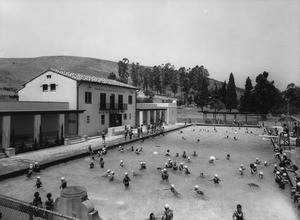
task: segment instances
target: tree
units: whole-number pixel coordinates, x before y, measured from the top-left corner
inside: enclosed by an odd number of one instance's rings
[[[108,77],[108,79],[117,80],[117,77],[115,73],[111,72]]]
[[[140,84],[141,66],[140,67],[139,63],[136,63],[135,65],[134,61],[131,65],[131,69],[130,73],[133,85],[134,86],[138,86]]]
[[[208,78],[206,77],[200,77],[201,81],[199,82],[200,86],[200,90],[199,88],[195,93],[195,102],[197,105],[197,106],[201,107],[202,111],[203,111],[204,106],[205,106],[209,103],[209,99],[208,82]]]
[[[226,95],[226,99],[225,104],[227,109],[231,112],[232,109],[236,108],[238,103],[237,100],[237,96],[235,82],[232,72],[229,77],[229,81],[227,86]]]
[[[129,60],[127,58],[123,58],[123,60],[119,61],[118,64],[118,71],[120,79],[119,78],[120,82],[126,83],[127,85],[128,81],[129,73],[128,71],[129,67]]]
[[[251,80],[248,76],[246,80],[244,93],[241,97],[240,102],[240,111],[243,112],[251,112],[249,111],[253,110],[252,105],[253,104],[251,99],[251,95],[253,88]]]
[[[218,95],[221,101],[224,103],[226,102],[226,95],[227,85],[226,81],[224,81],[221,87],[218,91]]]
[[[256,85],[255,85],[253,93],[252,92],[253,103],[257,112],[265,114],[269,113],[276,104],[276,97],[279,96],[279,91],[274,85],[274,81],[268,81],[268,77],[269,73],[265,71],[261,74],[259,74],[256,78]]]
[[[154,87],[156,92],[161,94],[162,90],[161,81],[161,68],[158,66],[154,66],[153,69],[153,81]]]
[[[175,70],[173,71],[172,72],[171,80],[170,84],[170,88],[174,95],[175,98],[175,96],[178,91],[178,72],[179,71]]]
[[[285,100],[286,104],[286,110],[287,114],[295,114],[299,112],[300,110],[300,88],[296,86],[295,85],[294,83],[290,83],[287,87],[285,91],[283,92],[283,96]]]
[[[144,68],[142,69],[143,81],[143,90],[148,90],[150,79],[149,81],[151,73],[151,69],[147,67],[148,68]]]

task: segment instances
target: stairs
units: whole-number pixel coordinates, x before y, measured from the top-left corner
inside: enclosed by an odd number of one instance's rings
[[[8,156],[4,151],[4,149],[0,148],[0,159],[5,158],[9,157]]]

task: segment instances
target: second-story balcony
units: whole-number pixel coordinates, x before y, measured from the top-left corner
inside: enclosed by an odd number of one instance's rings
[[[103,103],[105,104],[101,103],[103,104],[100,103],[100,110],[105,111],[105,110],[108,111],[112,110],[123,111],[128,109],[127,106],[127,104],[123,103]]]

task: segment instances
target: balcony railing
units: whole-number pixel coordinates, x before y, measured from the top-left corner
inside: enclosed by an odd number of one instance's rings
[[[123,111],[121,110],[125,110],[129,109],[127,107],[128,105],[124,103],[109,103],[101,104],[100,102],[100,110],[118,110]]]

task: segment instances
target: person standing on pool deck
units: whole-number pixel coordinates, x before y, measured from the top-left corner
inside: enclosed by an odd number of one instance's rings
[[[164,207],[165,209],[164,216],[163,214],[162,220],[173,220],[173,211],[170,209],[168,204],[167,203]]]
[[[61,177],[61,183],[60,187],[61,189],[65,189],[67,187],[67,183],[64,177]]]
[[[233,217],[232,215],[233,220],[244,220],[244,216],[242,210],[241,212],[242,208],[242,207],[239,203],[237,206],[237,210],[233,213]]]
[[[102,142],[104,145],[105,141],[105,133],[106,132],[102,131]]]
[[[126,189],[129,187],[129,182],[131,181],[128,175],[128,173],[125,173],[125,177],[123,179],[123,183]]]

